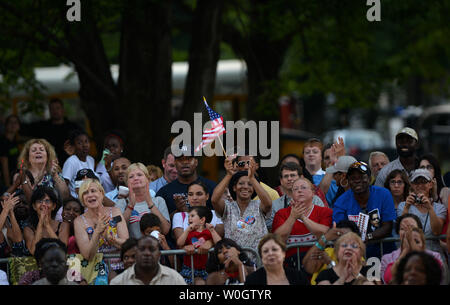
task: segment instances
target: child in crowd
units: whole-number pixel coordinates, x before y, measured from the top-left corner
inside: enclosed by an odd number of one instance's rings
[[[141,217],[140,224],[140,228],[142,235],[153,236],[159,240],[160,246],[160,250],[171,250],[171,249],[166,240],[165,235],[161,233],[161,220],[155,214],[151,213],[146,213]],[[170,267],[174,267],[174,260],[173,256],[167,257],[169,256],[161,255],[160,263],[164,265]]]
[[[207,207],[201,206],[195,206],[190,208],[189,215],[189,226],[177,240],[177,246],[186,250],[187,255],[184,256],[182,269],[181,269],[180,273],[184,278],[187,284],[193,284],[197,285],[206,284],[207,272],[206,273],[207,254],[210,248],[221,239],[220,235],[215,231],[214,226],[210,224],[212,217],[212,212]],[[194,284],[192,281],[191,256],[193,254],[194,274]],[[198,250],[198,254],[194,254],[196,249]]]

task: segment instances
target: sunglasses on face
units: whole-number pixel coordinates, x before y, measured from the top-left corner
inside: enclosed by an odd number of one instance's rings
[[[237,163],[238,167],[243,167],[247,164],[248,166],[250,163],[250,161],[240,161]]]

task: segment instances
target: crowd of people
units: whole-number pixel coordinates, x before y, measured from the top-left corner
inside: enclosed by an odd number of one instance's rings
[[[131,285],[154,284],[187,285],[413,285],[448,284],[450,237],[448,205],[450,190],[445,184],[438,160],[430,153],[418,157],[419,136],[412,128],[404,127],[396,135],[397,159],[390,161],[387,155],[379,151],[372,152],[367,160],[358,160],[347,154],[344,141],[340,138],[334,143],[322,143],[319,139],[311,138],[306,141],[302,151],[281,157],[278,167],[278,185],[268,185],[257,155],[227,155],[223,163],[225,174],[220,181],[212,181],[198,174],[199,157],[194,156],[193,146],[181,145],[181,155],[175,155],[171,146],[161,150],[161,164],[147,164],[127,158],[125,138],[118,132],[111,132],[104,138],[102,158],[96,161],[90,154],[90,140],[87,133],[64,117],[63,102],[54,99],[49,104],[51,119],[22,132],[19,117],[12,115],[6,119],[0,152],[2,187],[0,222],[0,258],[9,259],[0,265],[0,280],[3,284],[36,285]],[[369,265],[374,259],[380,264]]]

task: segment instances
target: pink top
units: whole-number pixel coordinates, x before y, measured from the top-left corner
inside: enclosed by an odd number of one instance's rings
[[[391,270],[392,266],[399,257],[402,249],[398,249],[388,254],[383,255],[382,259],[381,260],[381,266],[380,270],[382,277],[383,280],[385,284],[390,282],[392,278]],[[443,265],[441,257],[441,255],[437,252],[429,250],[425,250],[425,252],[433,256],[438,262],[441,268],[441,270],[443,269]]]

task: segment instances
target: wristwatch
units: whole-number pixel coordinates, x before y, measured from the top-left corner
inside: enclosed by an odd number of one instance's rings
[[[367,240],[372,240],[373,238],[373,237],[372,233],[367,233]]]
[[[336,266],[336,262],[332,260],[331,261],[327,266],[328,269],[332,268]]]

